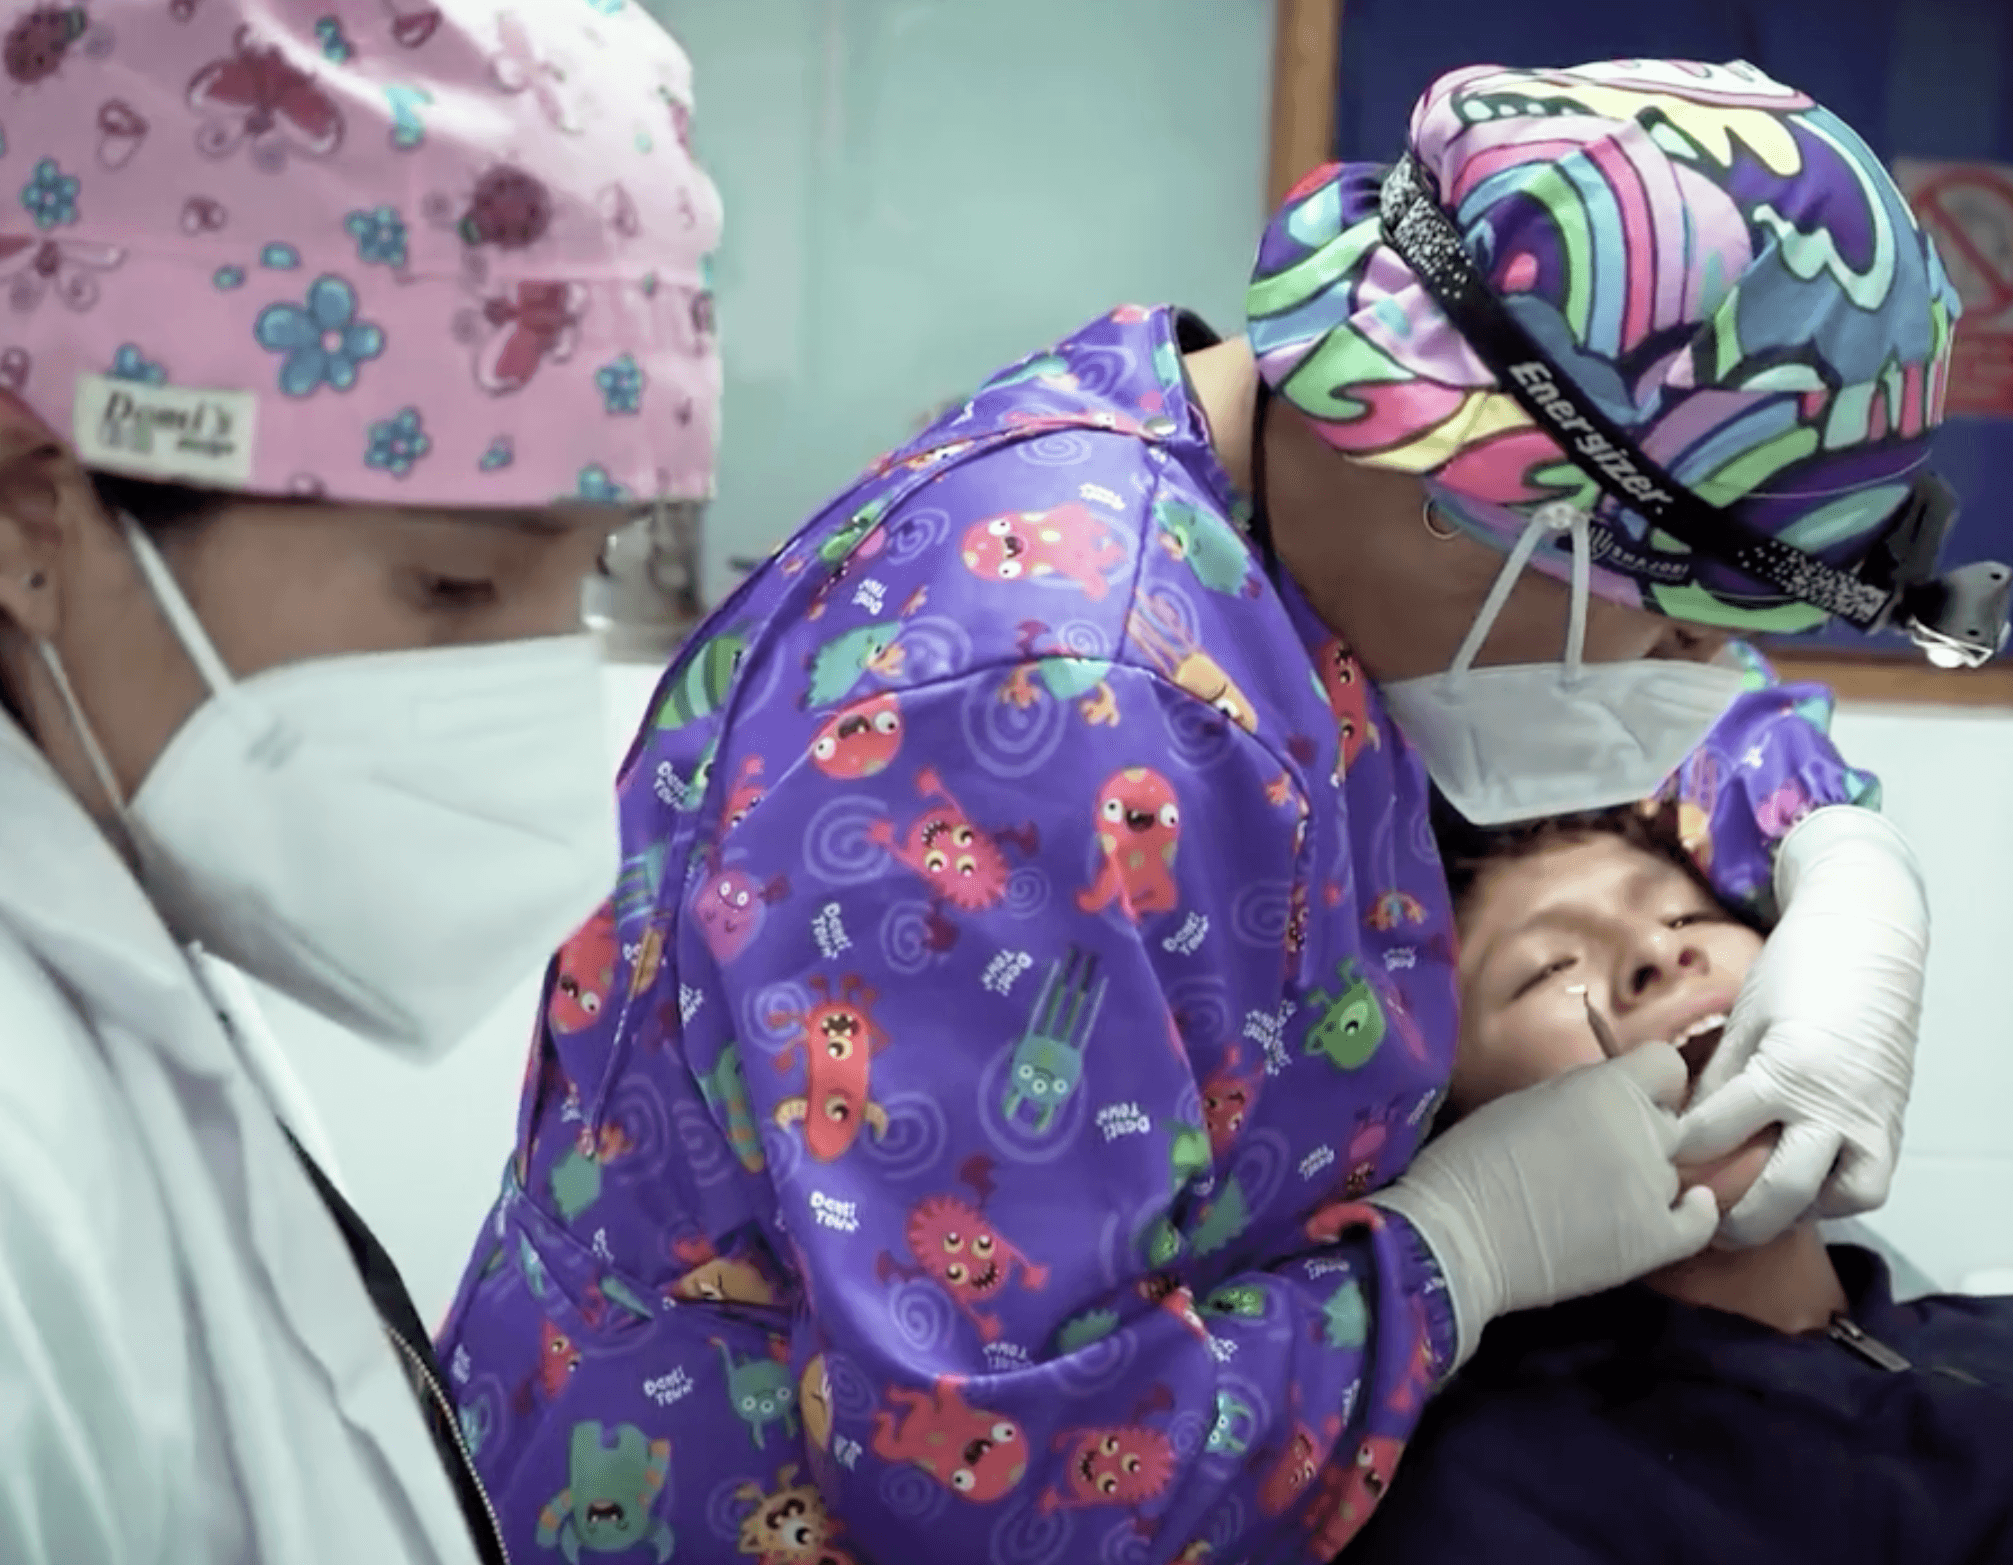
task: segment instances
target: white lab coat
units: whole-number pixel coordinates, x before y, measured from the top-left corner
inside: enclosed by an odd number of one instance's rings
[[[319,1140],[287,1067],[238,983],[204,986],[131,874],[20,730],[0,714],[0,1561],[6,1565],[471,1564],[477,1555],[416,1403],[344,1245],[273,1116],[282,1113],[311,1152]]]

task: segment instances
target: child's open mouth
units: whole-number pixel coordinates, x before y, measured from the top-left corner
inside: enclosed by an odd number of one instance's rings
[[[1728,1017],[1726,1013],[1713,1013],[1692,1023],[1672,1040],[1685,1064],[1690,1085],[1686,1095],[1687,1106],[1707,1063],[1720,1043]]]

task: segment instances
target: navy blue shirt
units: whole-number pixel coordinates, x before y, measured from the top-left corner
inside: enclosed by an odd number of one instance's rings
[[[1992,1565],[2013,1561],[2013,1299],[1942,1296],[1895,1304],[1884,1264],[1870,1252],[1842,1245],[1831,1250],[1857,1328],[1791,1336],[1737,1315],[1675,1302],[1641,1285],[1499,1320],[1488,1328],[1476,1357],[1429,1408],[1377,1513],[1344,1557],[1346,1565],[1613,1565],[1617,1562],[1709,1562],[1713,1565]]]

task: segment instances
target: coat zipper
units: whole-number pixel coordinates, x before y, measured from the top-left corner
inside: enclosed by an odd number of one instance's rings
[[[1882,1370],[1892,1373],[1909,1371],[1913,1367],[1908,1359],[1871,1336],[1843,1313],[1834,1315],[1827,1331],[1829,1337]]]
[[[494,1506],[481,1479],[451,1403],[419,1353],[393,1328],[385,1324],[383,1329],[432,1399],[440,1415],[445,1421],[466,1473],[482,1503],[499,1559],[506,1565],[510,1565],[510,1556]]]

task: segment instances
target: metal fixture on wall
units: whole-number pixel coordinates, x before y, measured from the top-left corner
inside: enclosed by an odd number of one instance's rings
[[[700,583],[700,543],[705,501],[660,501],[611,537],[596,575],[587,582],[585,612],[587,623],[600,639],[605,657],[613,661],[661,662],[668,659],[700,621],[704,611]]]

